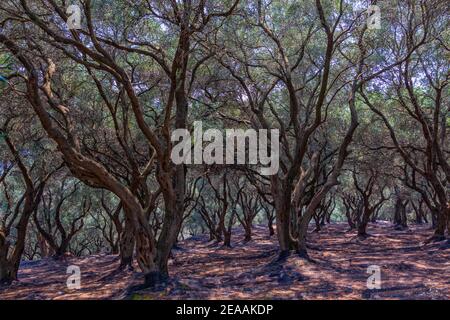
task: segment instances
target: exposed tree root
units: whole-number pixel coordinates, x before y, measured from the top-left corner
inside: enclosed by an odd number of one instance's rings
[[[140,284],[129,287],[126,291],[126,296],[129,296],[138,291],[144,290],[154,292],[163,291],[167,286],[169,282],[169,276],[161,272],[156,272],[151,272],[146,274],[144,279],[145,279],[143,284]]]
[[[282,264],[286,262],[288,258],[291,254],[292,253],[288,250],[284,250],[286,251],[280,251],[278,255],[271,261],[268,264],[268,266],[270,266],[278,264]]]
[[[428,239],[424,241],[424,245],[425,244],[440,242],[447,240],[445,239],[447,238],[443,235],[437,235],[435,234],[429,238]]]
[[[306,250],[297,250],[296,254],[298,255],[296,256],[308,262],[316,264],[317,262],[317,261],[311,258]]]

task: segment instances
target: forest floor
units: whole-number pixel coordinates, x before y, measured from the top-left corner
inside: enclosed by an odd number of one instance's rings
[[[224,248],[208,240],[207,236],[197,236],[180,242],[170,262],[171,280],[166,289],[156,292],[145,290],[126,295],[127,288],[142,281],[142,275],[137,272],[127,271],[105,277],[118,267],[118,257],[109,255],[97,255],[79,258],[68,258],[62,262],[49,259],[22,263],[19,273],[19,281],[7,288],[0,288],[0,299],[197,299],[450,299],[450,251],[448,243],[422,244],[433,232],[426,226],[411,226],[405,231],[395,231],[390,223],[380,222],[369,226],[368,231],[371,236],[363,240],[355,237],[355,231],[347,232],[348,226],[344,224],[328,224],[319,233],[309,233],[311,263],[292,255],[284,264],[270,263],[277,255],[277,242],[275,236],[269,237],[267,227],[256,226],[252,242],[242,243],[243,235],[241,230],[235,230],[233,248]],[[69,265],[78,265],[81,271],[81,290],[67,290],[66,281],[69,276],[66,272]],[[381,290],[367,290],[367,268],[375,264],[381,268]]]

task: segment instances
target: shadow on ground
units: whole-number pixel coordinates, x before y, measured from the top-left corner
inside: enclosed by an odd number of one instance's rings
[[[241,230],[235,230],[233,248],[223,248],[219,244],[208,242],[207,236],[198,236],[179,243],[179,248],[173,252],[173,258],[170,262],[171,280],[167,288],[161,292],[140,291],[126,297],[133,299],[450,299],[449,275],[450,265],[450,251],[446,242],[424,245],[423,241],[433,233],[427,226],[413,226],[403,231],[395,231],[390,223],[380,222],[369,226],[370,237],[363,240],[356,238],[354,232],[346,232],[348,226],[344,224],[333,224],[325,226],[321,232],[309,234],[310,255],[317,263],[311,263],[292,256],[283,264],[269,264],[277,254],[276,236],[270,238],[265,227],[256,226],[252,242],[242,243],[243,235]],[[0,299],[123,299],[127,288],[138,283],[143,277],[137,272],[126,271],[104,278],[118,267],[119,262],[117,256],[96,255],[82,258],[68,258],[62,262],[49,259],[22,263],[19,274],[20,281],[7,288],[0,288]],[[65,284],[69,275],[65,272],[70,264],[80,266],[81,273],[81,290],[69,290]],[[367,268],[372,265],[380,265],[382,286],[380,290],[368,290],[366,285],[368,276]]]

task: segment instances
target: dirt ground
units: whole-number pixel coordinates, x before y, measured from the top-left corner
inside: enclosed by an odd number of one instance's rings
[[[348,226],[344,224],[327,225],[318,233],[311,233],[309,237],[309,253],[314,262],[310,262],[291,256],[284,264],[270,263],[277,255],[276,237],[269,238],[267,228],[256,226],[252,241],[244,244],[242,231],[237,230],[233,236],[234,246],[230,249],[208,241],[206,236],[198,236],[179,243],[170,262],[171,281],[165,290],[154,292],[146,290],[127,295],[127,288],[142,281],[142,275],[137,272],[127,271],[110,275],[118,266],[117,256],[98,255],[81,258],[67,258],[64,262],[51,259],[22,263],[19,274],[19,281],[7,288],[0,288],[0,299],[211,299],[450,299],[450,254],[449,243],[422,244],[433,232],[426,226],[411,226],[406,231],[394,231],[391,223],[379,222],[368,227],[371,236],[363,240],[356,238],[354,231],[347,232]],[[67,290],[66,281],[69,276],[66,272],[69,265],[78,265],[81,271],[81,290]],[[367,268],[372,265],[380,266],[381,273],[381,290],[367,290]]]

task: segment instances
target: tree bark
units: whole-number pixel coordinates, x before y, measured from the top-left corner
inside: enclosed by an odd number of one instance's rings
[[[133,257],[135,246],[134,228],[128,214],[126,214],[125,219],[125,225],[122,229],[122,233],[120,236],[119,248],[120,254],[120,264],[119,269],[123,269],[127,267],[132,268],[133,266]],[[125,207],[124,210],[128,210]]]
[[[407,224],[406,207],[407,202],[404,202],[401,198],[397,198],[395,206],[394,219],[395,230],[403,230],[407,228]]]
[[[8,285],[17,278],[17,271],[15,271],[12,264],[8,259],[9,248],[10,246],[1,230],[0,231],[0,285]]]
[[[272,183],[272,191],[274,199],[275,204],[276,220],[277,221],[276,225],[277,235],[279,243],[280,249],[280,257],[288,254],[290,250],[296,249],[295,242],[292,238],[290,228],[291,206],[291,192],[284,190],[279,189],[278,186],[279,182],[275,182],[277,183]]]
[[[226,247],[231,248],[231,232],[229,232],[225,230],[224,231],[224,238],[223,245]]]
[[[273,220],[271,219],[269,219],[268,222],[269,236],[272,237],[275,233],[275,231],[273,225]]]
[[[367,231],[367,226],[370,220],[370,216],[373,214],[372,210],[365,208],[361,220],[358,224],[358,231],[357,235],[360,237],[366,237],[368,236]]]

